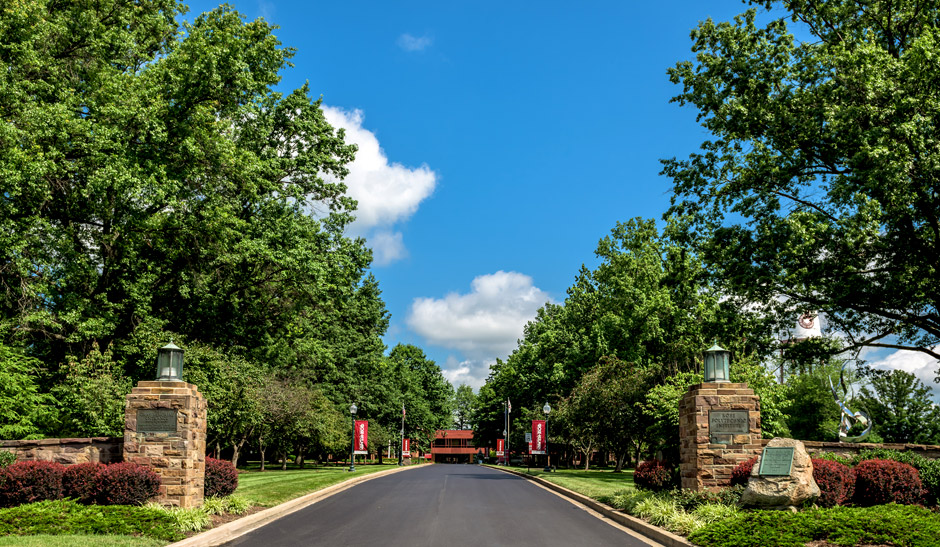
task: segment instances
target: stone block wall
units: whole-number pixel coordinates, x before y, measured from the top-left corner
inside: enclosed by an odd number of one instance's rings
[[[745,383],[703,383],[692,386],[682,398],[679,407],[680,462],[681,484],[682,488],[698,491],[719,489],[728,486],[735,466],[759,452],[763,446],[761,435],[759,399]],[[716,427],[716,431],[710,431],[710,416],[711,412],[728,412],[737,418],[743,415],[746,419],[725,430]]]
[[[30,440],[6,440],[0,441],[0,450],[16,453],[18,461],[29,461],[34,460],[53,461],[66,465],[81,463],[98,462],[107,464],[123,461],[123,438],[99,437],[92,438],[61,438]]]
[[[148,466],[161,476],[161,489],[156,501],[165,505],[184,507],[202,506],[203,498],[205,467],[207,402],[194,385],[177,381],[143,381],[127,396],[125,434],[123,452],[124,460]]]

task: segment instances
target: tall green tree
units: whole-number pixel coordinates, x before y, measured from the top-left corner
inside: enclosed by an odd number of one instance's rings
[[[462,384],[456,387],[454,398],[454,426],[459,429],[471,429],[474,422],[477,408],[477,397],[472,388],[466,384]]]
[[[885,442],[896,443],[937,444],[940,440],[940,410],[932,400],[932,390],[911,373],[900,370],[887,371],[874,369],[869,369],[866,373],[871,384],[862,388],[857,399],[858,406],[865,411],[874,423],[873,429]]]
[[[760,17],[755,8],[727,23],[703,22],[692,33],[694,61],[682,61],[669,71],[671,80],[683,88],[673,101],[696,108],[699,122],[713,137],[687,159],[664,160],[664,173],[674,181],[671,214],[693,219],[689,232],[706,236],[700,250],[727,295],[738,295],[751,306],[788,324],[801,312],[823,312],[832,331],[845,333],[848,344],[831,352],[867,347],[908,348],[939,358],[940,335],[940,204],[935,166],[940,159],[938,83],[940,79],[938,29],[940,6],[937,2],[757,0],[750,3],[768,11]]]

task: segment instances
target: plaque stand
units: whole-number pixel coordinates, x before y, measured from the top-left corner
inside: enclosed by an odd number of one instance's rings
[[[127,397],[125,414],[124,461],[137,463],[148,467],[161,476],[160,492],[155,501],[164,505],[183,507],[197,507],[202,505],[204,490],[207,402],[194,385],[178,381],[141,381]]]
[[[679,403],[680,467],[682,488],[696,491],[715,490],[729,486],[733,469],[740,463],[758,454],[762,448],[761,437],[759,399],[745,383],[704,383],[691,386]]]

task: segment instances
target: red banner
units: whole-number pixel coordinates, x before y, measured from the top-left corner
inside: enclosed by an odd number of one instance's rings
[[[504,456],[504,452],[505,440],[503,439],[497,439],[497,442],[496,455],[500,457]]]
[[[531,454],[546,454],[546,445],[545,422],[544,420],[532,420],[532,435]]]
[[[410,439],[406,438],[402,440],[402,455],[405,456],[410,457]]]
[[[356,420],[355,423],[354,450],[354,454],[368,454],[368,420]]]

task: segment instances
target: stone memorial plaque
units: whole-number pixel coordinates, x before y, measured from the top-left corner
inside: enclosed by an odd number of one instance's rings
[[[789,476],[791,472],[794,452],[794,447],[766,447],[763,451],[760,460],[760,464],[758,472],[759,476]]]
[[[709,410],[709,435],[719,435],[724,434],[733,435],[748,434],[750,431],[749,412],[746,410]]]
[[[177,432],[177,411],[173,409],[139,409],[137,412],[137,433],[173,433]]]

